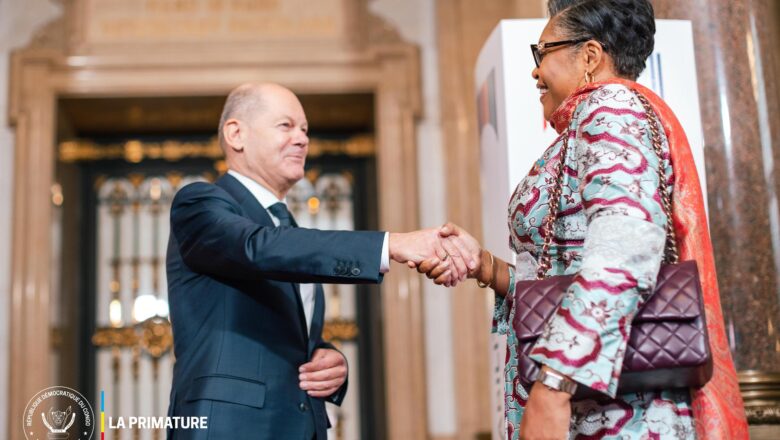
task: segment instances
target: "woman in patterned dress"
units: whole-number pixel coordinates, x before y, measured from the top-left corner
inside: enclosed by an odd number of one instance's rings
[[[540,91],[545,117],[560,134],[516,188],[509,205],[510,246],[518,256],[516,268],[483,250],[480,265],[469,275],[496,291],[494,330],[507,336],[507,360],[505,370],[505,413],[508,439],[567,438],[598,439],[747,439],[747,428],[734,370],[725,340],[709,238],[698,179],[685,135],[670,109],[653,92],[633,82],[639,76],[654,45],[655,24],[652,5],[646,0],[549,0],[550,18],[533,53],[537,65],[532,74]],[[666,218],[659,193],[659,166],[663,168],[673,199],[673,216],[682,260],[696,259],[702,275],[708,323],[716,368],[713,379],[701,390],[676,389],[616,395],[631,320],[649,291],[653,289],[664,252]],[[564,180],[550,253],[553,263],[546,275],[578,274],[530,355],[545,371],[563,377],[563,381],[597,390],[602,396],[591,400],[572,401],[569,393],[537,383],[528,391],[518,381],[518,341],[511,325],[514,313],[513,294],[515,281],[535,278],[538,259],[544,239],[541,225],[549,210],[549,195],[556,183],[556,168],[564,160]],[[649,100],[662,122],[662,162],[653,151],[647,115],[636,94],[641,93]],[[439,283],[448,283],[448,261],[430,260],[417,268]],[[480,246],[465,231],[448,223],[441,233],[471,238],[473,247]],[[560,155],[565,136],[570,140],[566,158]]]

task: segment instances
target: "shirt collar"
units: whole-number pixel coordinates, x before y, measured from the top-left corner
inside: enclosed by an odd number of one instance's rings
[[[281,202],[286,204],[286,198],[280,200],[269,190],[260,184],[250,178],[245,176],[234,170],[231,169],[227,172],[234,177],[244,186],[245,186],[256,199],[265,209],[276,203]]]

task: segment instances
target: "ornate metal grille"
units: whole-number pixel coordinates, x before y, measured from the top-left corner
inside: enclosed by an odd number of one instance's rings
[[[124,177],[97,179],[96,188],[98,197],[97,214],[97,258],[96,331],[91,339],[96,348],[97,390],[112,390],[106,393],[107,413],[138,416],[163,416],[168,406],[173,363],[171,330],[169,321],[164,258],[169,232],[170,201],[179,188],[193,181],[204,180],[204,176],[170,173],[166,175],[131,174]],[[360,437],[359,371],[356,315],[356,290],[354,286],[325,285],[326,305],[326,323],[322,336],[338,345],[347,357],[350,367],[350,391],[342,407],[327,406],[334,428],[329,435],[337,439]],[[288,203],[300,227],[349,230],[354,229],[353,176],[348,173],[321,173],[315,169],[308,172],[307,177],[297,184],[288,195]],[[112,430],[113,439],[164,439],[165,432],[135,429],[131,434],[122,430]]]

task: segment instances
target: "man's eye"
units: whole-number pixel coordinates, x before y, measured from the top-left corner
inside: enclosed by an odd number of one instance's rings
[[[288,122],[284,122],[279,124],[280,127],[290,128],[292,125],[292,124]]]

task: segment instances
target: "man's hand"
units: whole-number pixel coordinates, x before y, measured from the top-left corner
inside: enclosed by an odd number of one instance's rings
[[[468,276],[472,278],[479,272],[480,268],[482,249],[480,243],[470,234],[465,230],[454,223],[448,222],[439,229],[439,234],[442,240],[442,245],[448,253],[454,256],[461,256],[464,260],[467,259],[474,263],[469,265]]]
[[[467,260],[472,262],[466,269],[466,275],[471,278],[476,278],[483,266],[482,255],[483,255],[480,244],[476,239],[463,229],[452,223],[448,223],[439,228],[439,234],[441,241],[441,245],[448,255],[452,256],[455,261],[462,260]],[[449,266],[446,261],[442,261],[435,259],[427,259],[423,262],[417,265],[418,272],[424,273],[437,284],[444,285],[450,287],[455,285],[448,275]]]
[[[551,389],[542,384],[537,382],[532,387],[520,425],[520,440],[550,439],[561,440],[568,440],[571,414],[571,406],[570,401],[571,397],[568,393]]]
[[[346,359],[339,351],[327,348],[321,348],[315,350],[311,361],[302,365],[299,369],[299,373],[300,388],[313,397],[325,398],[337,392],[347,379],[348,371]]]
[[[432,228],[408,233],[390,233],[389,248],[390,258],[401,263],[405,263],[412,269],[425,260],[435,261],[437,265],[441,264],[446,270],[442,277],[453,283],[465,279],[469,271],[477,266],[475,255],[471,255],[461,251],[458,243],[454,243],[461,238],[457,237],[452,239],[452,243],[444,244],[444,238],[440,234],[440,230]]]

